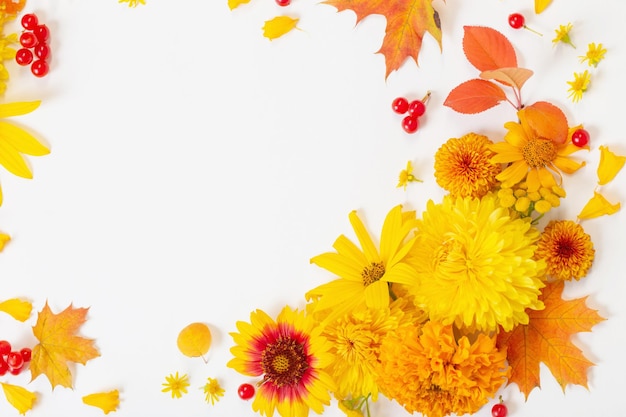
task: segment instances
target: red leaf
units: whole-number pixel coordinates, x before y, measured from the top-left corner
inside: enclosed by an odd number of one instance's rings
[[[496,70],[497,69],[511,67],[517,67],[517,60],[515,51],[509,40],[502,34],[496,30],[488,27],[474,26],[464,26],[463,48],[466,56],[469,62],[480,71]]]
[[[460,84],[451,91],[443,104],[460,113],[469,114],[473,114],[481,112],[494,107],[502,101],[506,100],[506,96],[501,87],[489,81],[480,79],[473,79]]]

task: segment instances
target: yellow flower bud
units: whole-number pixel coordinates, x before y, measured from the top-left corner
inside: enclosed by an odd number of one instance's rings
[[[531,200],[527,197],[521,197],[516,201],[515,206],[515,210],[522,213],[527,211],[530,205]]]
[[[541,200],[536,202],[534,207],[537,212],[541,214],[547,213],[552,207],[552,205],[546,200]]]

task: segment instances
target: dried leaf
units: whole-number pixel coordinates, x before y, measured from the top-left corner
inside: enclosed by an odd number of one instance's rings
[[[185,356],[192,357],[200,357],[207,353],[212,343],[212,336],[209,327],[203,323],[192,323],[184,328],[178,335],[177,344],[178,348]]]
[[[623,167],[626,161],[626,156],[619,156],[609,150],[608,146],[600,146],[599,148],[601,153],[597,173],[599,181],[598,182],[599,185],[605,185],[614,179],[614,178]]]
[[[231,10],[232,10],[238,7],[243,4],[246,4],[250,2],[250,0],[228,0],[228,5]]]
[[[610,203],[603,195],[595,191],[594,190],[594,195],[583,208],[581,212],[577,216],[580,220],[589,219],[599,217],[603,215],[611,215],[617,212],[621,208],[621,204],[619,202],[615,204]]]
[[[528,325],[519,325],[509,332],[500,332],[498,336],[498,347],[507,347],[507,358],[511,368],[509,383],[516,383],[527,399],[533,388],[540,387],[540,361],[547,366],[563,389],[570,383],[587,387],[587,369],[594,364],[584,357],[581,350],[572,344],[570,338],[574,333],[591,331],[594,325],[604,320],[595,310],[589,309],[586,305],[586,297],[572,300],[563,300],[561,296],[564,285],[563,280],[548,284],[542,291],[541,299],[546,307],[542,310],[528,310],[529,321]]]
[[[525,119],[529,127],[535,132],[538,137],[549,139],[558,144],[562,144],[567,141],[569,129],[567,119],[565,115],[561,109],[554,105],[544,101],[540,101],[526,107],[518,112],[519,117]]]
[[[58,384],[68,388],[73,388],[72,377],[66,362],[86,364],[86,362],[101,355],[94,346],[94,341],[76,335],[80,327],[86,320],[87,308],[73,308],[72,304],[59,314],[53,314],[47,303],[39,313],[37,321],[33,329],[33,334],[40,342],[32,349],[32,357],[30,365],[31,374],[33,380],[41,374],[45,374],[54,389]]]
[[[418,64],[418,57],[426,31],[435,39],[441,50],[442,44],[442,36],[439,15],[432,5],[432,0],[396,0],[392,1],[370,0],[355,1],[351,0],[328,0],[323,3],[333,6],[340,12],[346,10],[353,10],[357,17],[357,23],[367,16],[375,14],[385,16],[387,24],[383,44],[378,52],[385,56],[386,73],[385,78],[392,72],[399,69],[407,59],[411,58]]]
[[[553,0],[535,0],[535,6],[534,4],[535,13],[538,14],[542,12],[549,6],[552,1]]]
[[[527,80],[533,75],[533,71],[525,68],[511,67],[513,68],[502,68],[494,70],[490,70],[481,72],[480,77],[487,80],[494,80],[508,86],[513,86],[520,90]]]
[[[111,390],[113,391],[98,393],[91,394],[81,397],[84,404],[100,408],[105,414],[116,411],[119,405],[119,390]]]
[[[27,320],[30,317],[32,309],[32,304],[29,302],[15,298],[4,301],[0,303],[0,311],[4,312],[10,315],[17,320],[23,322]]]
[[[278,16],[274,18],[266,21],[262,29],[265,37],[271,40],[278,38],[289,32],[295,28],[299,20],[296,18],[292,18],[288,16]]]
[[[496,30],[488,27],[476,26],[464,26],[463,49],[469,62],[480,71],[496,70],[502,68],[517,67],[517,59],[515,51],[512,44],[503,34]]]
[[[4,383],[0,383],[2,386],[5,395],[8,401],[13,407],[17,409],[20,414],[24,415],[27,411],[31,410],[37,398],[36,394],[33,393],[20,386]]]
[[[473,79],[465,82],[454,88],[449,94],[444,102],[445,106],[449,107],[458,112],[466,114],[473,114],[481,112],[493,107],[506,99],[506,95],[501,87],[489,81],[480,79]]]

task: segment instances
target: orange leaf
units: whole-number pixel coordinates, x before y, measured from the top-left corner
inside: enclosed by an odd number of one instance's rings
[[[594,364],[585,358],[581,350],[572,344],[570,338],[574,333],[590,331],[594,325],[604,320],[595,310],[589,309],[586,305],[586,297],[564,301],[561,296],[564,285],[563,281],[547,284],[542,291],[541,298],[546,308],[541,311],[528,310],[529,321],[528,325],[519,325],[509,332],[501,332],[498,336],[498,347],[507,347],[507,358],[511,368],[509,383],[516,383],[527,399],[533,388],[540,387],[540,361],[547,366],[563,389],[570,383],[587,387],[587,369]]]
[[[485,71],[494,70],[502,68],[517,67],[517,60],[515,51],[511,43],[503,34],[492,28],[479,26],[464,26],[463,49],[469,62],[480,71]]]
[[[443,104],[458,112],[466,114],[475,114],[486,110],[495,106],[500,102],[506,100],[506,96],[501,87],[489,81],[480,79],[473,79],[465,82],[454,88],[449,94]]]
[[[490,70],[481,72],[480,77],[487,80],[494,80],[508,86],[513,86],[520,90],[526,81],[533,75],[533,71],[528,69],[522,68],[515,67],[511,68],[502,68],[494,70]]]
[[[333,6],[340,12],[346,10],[353,10],[357,17],[357,24],[368,15],[377,14],[385,16],[387,22],[385,35],[382,46],[378,52],[385,56],[386,70],[386,79],[392,71],[398,70],[407,59],[411,58],[417,63],[424,35],[427,31],[438,43],[441,50],[442,44],[442,33],[438,14],[432,6],[432,0],[364,0],[360,1],[348,0],[328,0],[323,3]]]
[[[179,334],[177,340],[177,345],[179,349],[185,356],[192,357],[197,357],[202,356],[208,352],[212,342],[212,335],[210,329],[206,324],[197,322],[187,325]]]
[[[566,142],[568,137],[568,124],[566,116],[561,109],[554,105],[544,101],[540,101],[526,107],[518,113],[520,119],[524,118],[529,127],[535,132],[538,137],[549,139],[558,144],[562,144]]]
[[[53,389],[58,385],[69,388],[73,386],[71,373],[66,362],[86,364],[87,361],[100,356],[99,352],[94,346],[94,341],[76,335],[80,327],[86,320],[87,308],[73,308],[72,304],[59,314],[53,314],[47,303],[39,313],[36,324],[33,328],[33,334],[40,342],[33,348],[30,366],[31,374],[33,380],[41,374],[45,374],[49,380]]]

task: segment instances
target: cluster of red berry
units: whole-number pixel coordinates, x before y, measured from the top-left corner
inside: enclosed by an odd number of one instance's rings
[[[284,6],[288,6],[290,4],[291,0],[275,0],[278,5],[284,7]]]
[[[23,370],[25,365],[31,360],[31,349],[26,347],[21,349],[20,351],[13,351],[10,342],[1,339],[0,344],[0,376],[4,376],[8,372],[14,375],[18,375]]]
[[[37,17],[34,13],[24,14],[21,20],[22,27],[25,29],[20,36],[19,41],[22,47],[16,53],[15,59],[18,64],[22,66],[30,65],[31,71],[36,77],[44,77],[49,71],[49,67],[48,63],[50,56],[49,37],[50,33],[48,27],[44,24],[40,24]]]
[[[392,105],[393,111],[399,114],[407,114],[402,120],[402,126],[406,133],[415,133],[419,127],[419,118],[424,115],[426,108],[426,104],[431,94],[429,91],[422,100],[414,100],[410,102],[404,97],[399,97],[393,100]]]

